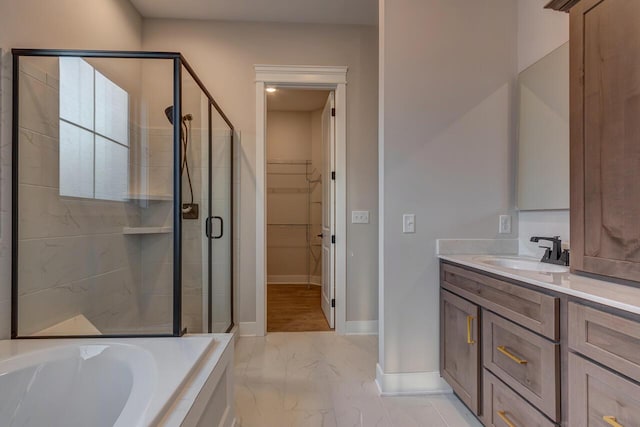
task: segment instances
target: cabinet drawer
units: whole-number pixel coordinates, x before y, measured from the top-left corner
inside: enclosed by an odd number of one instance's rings
[[[589,307],[574,303],[569,303],[569,345],[571,349],[607,366],[635,380],[640,382],[640,323]]]
[[[490,312],[483,311],[482,315],[483,329],[483,354],[484,366],[541,411],[554,421],[559,421],[560,417],[559,392],[559,361],[560,349],[558,345]]]
[[[484,400],[484,424],[488,427],[508,427],[510,422],[513,427],[551,427],[556,425],[548,419],[508,387],[499,379],[486,370],[484,372],[483,392]]]
[[[442,264],[441,271],[441,281],[443,287],[497,313],[531,330],[556,341],[559,339],[559,299],[554,297],[468,270],[447,264]]]
[[[570,427],[601,426],[612,426],[635,427],[640,426],[640,386],[596,365],[577,355],[569,353],[569,415],[568,422]]]

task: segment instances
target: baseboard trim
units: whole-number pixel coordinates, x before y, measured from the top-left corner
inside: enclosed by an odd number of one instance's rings
[[[239,336],[241,337],[245,337],[256,336],[257,323],[255,322],[240,322],[239,327]]]
[[[378,335],[378,320],[371,320],[369,321],[346,321],[346,335]]]
[[[266,284],[268,285],[296,285],[305,286],[309,285],[316,286],[322,286],[322,285],[318,283],[308,282],[295,282],[275,281],[271,281]]]
[[[452,393],[452,389],[441,377],[439,371],[431,372],[399,373],[384,373],[380,365],[376,364],[376,384],[381,396],[423,395],[436,394],[445,394]]]
[[[311,276],[310,281],[308,275],[269,275],[267,278],[267,284],[296,284],[305,285],[310,284],[314,285],[321,286],[321,276]]]

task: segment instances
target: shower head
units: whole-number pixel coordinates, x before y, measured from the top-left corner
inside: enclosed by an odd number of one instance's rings
[[[173,125],[174,106],[168,106],[164,111],[167,118],[169,122]],[[183,117],[183,122],[184,120],[191,121],[193,118],[192,114],[188,114]]]
[[[173,124],[174,106],[168,106],[164,111],[167,118],[170,123],[170,124],[174,125]]]

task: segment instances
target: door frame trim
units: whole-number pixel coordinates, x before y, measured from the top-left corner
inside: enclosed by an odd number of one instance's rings
[[[266,262],[266,122],[267,105],[265,90],[267,86],[306,89],[333,90],[335,94],[336,171],[335,218],[336,243],[335,248],[335,332],[340,335],[346,334],[346,230],[347,213],[346,192],[347,179],[346,162],[346,91],[348,66],[307,66],[285,65],[255,65],[256,83],[256,161],[255,168],[256,190],[256,244],[255,248],[256,262],[256,336],[266,336],[266,283],[267,279]]]

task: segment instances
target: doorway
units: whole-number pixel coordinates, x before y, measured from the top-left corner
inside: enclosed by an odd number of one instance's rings
[[[324,270],[330,265],[331,274],[322,274],[322,279],[326,284],[321,290],[325,292],[327,304],[322,307],[329,312],[329,322],[333,319],[336,333],[342,335],[346,333],[346,209],[346,127],[347,105],[346,97],[347,77],[347,66],[303,66],[255,65],[256,77],[256,235],[255,255],[256,299],[256,318],[255,325],[245,324],[246,335],[252,329],[258,337],[267,334],[267,158],[267,88],[321,90],[333,92],[333,106],[330,110],[334,141],[329,173],[324,174],[331,179],[332,197],[333,203],[330,209],[332,220],[331,235],[323,233],[323,244],[329,246],[332,264],[325,264]]]
[[[266,217],[267,261],[267,332],[330,331],[334,326],[335,321],[331,301],[333,297],[333,251],[331,237],[334,224],[333,207],[334,186],[331,177],[335,140],[333,119],[334,91],[267,87],[266,145],[266,185],[267,213]]]

